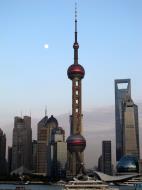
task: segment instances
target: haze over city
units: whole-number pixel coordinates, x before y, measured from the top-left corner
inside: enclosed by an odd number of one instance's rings
[[[15,0],[9,1],[5,0],[0,2],[0,20],[1,24],[0,49],[1,53],[0,60],[1,69],[0,78],[1,94],[0,103],[1,107],[0,112],[0,127],[6,132],[8,143],[11,143],[14,116],[19,115],[31,115],[33,119],[33,133],[35,137],[37,128],[36,124],[44,115],[45,106],[47,105],[47,113],[49,116],[52,114],[59,119],[59,125],[63,127],[68,135],[69,125],[67,122],[71,113],[71,82],[67,76],[67,69],[73,62],[73,49],[72,47],[74,39],[74,0],[68,1],[63,0],[57,1],[54,0],[32,1],[25,0],[21,1]],[[139,0],[123,0],[115,1],[111,0],[107,1],[103,0],[78,0],[78,41],[80,46],[79,51],[79,62],[85,69],[86,74],[83,81],[82,90],[83,99],[82,102],[84,118],[84,136],[87,135],[88,147],[86,151],[88,156],[88,166],[93,166],[93,161],[89,157],[91,146],[92,135],[101,134],[105,131],[106,137],[114,139],[115,132],[114,115],[114,79],[125,78],[130,78],[132,85],[132,98],[139,107],[139,119],[142,112],[141,84],[142,78],[141,72],[142,68],[142,59],[141,55],[142,47],[142,28],[141,24],[142,16],[142,2]],[[107,129],[112,133],[106,133]],[[140,129],[142,123],[140,119]]]

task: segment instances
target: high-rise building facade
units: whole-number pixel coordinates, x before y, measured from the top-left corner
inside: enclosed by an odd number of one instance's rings
[[[51,164],[50,162],[51,170],[50,168],[51,174],[51,176],[54,178],[58,178],[65,177],[65,173],[67,160],[67,143],[65,141],[65,131],[60,127],[58,127],[52,130],[51,138],[51,142],[50,149],[51,149],[50,160]]]
[[[47,171],[47,142],[48,144],[47,124],[48,118],[45,114],[45,117],[39,121],[37,129],[37,163],[36,172],[40,174],[46,175]]]
[[[36,173],[37,169],[37,140],[33,140],[32,143],[32,173]]]
[[[122,132],[123,128],[122,117],[122,103],[124,99],[127,96],[125,95],[129,95],[131,98],[131,84],[130,79],[117,79],[119,80],[115,80],[115,122],[116,138],[116,161],[119,161],[120,159],[123,155],[123,137]]]
[[[10,174],[11,173],[12,161],[12,147],[8,147],[8,173]]]
[[[139,136],[138,119],[138,115],[137,117],[138,110],[137,106],[134,103],[130,96],[126,96],[122,104],[123,110],[122,109],[123,115],[122,113],[123,117],[123,155],[131,155],[136,156],[139,160]]]
[[[111,175],[112,173],[112,163],[111,148],[111,141],[103,141],[102,144],[102,172],[106,174]]]
[[[134,104],[131,97],[131,83],[130,79],[118,79],[120,80],[115,80],[115,116],[116,136],[116,161],[119,161],[124,155],[128,154],[135,155],[139,158],[139,144],[138,115],[138,109],[137,105]],[[131,137],[131,144],[130,141],[130,135]]]
[[[48,165],[49,151],[50,150],[49,147],[51,139],[51,135],[52,129],[56,128],[58,126],[58,122],[57,121],[53,116],[53,114],[49,119],[45,114],[45,117],[38,123],[37,140],[37,173],[43,175],[49,175],[49,171],[48,170],[49,166]]]
[[[15,117],[14,124],[13,134],[12,145],[12,171],[17,169],[21,167],[25,168],[29,170],[33,169],[32,168],[32,136],[31,121],[31,117],[27,116],[24,116],[24,118],[19,117]]]
[[[86,140],[85,139],[82,135],[82,95],[81,91],[82,91],[81,83],[83,78],[84,78],[85,72],[84,68],[79,64],[78,63],[78,51],[79,45],[77,39],[77,17],[75,14],[75,41],[73,46],[74,50],[74,64],[71,65],[68,69],[67,74],[69,79],[72,80],[72,114],[70,117],[70,135],[67,139],[68,156],[67,169],[67,177],[72,177],[77,175],[83,172],[83,161],[84,163],[83,156],[83,152],[85,148],[86,144]]]
[[[97,170],[101,172],[103,172],[103,167],[102,158],[102,154],[101,154],[98,159],[98,166]]]
[[[0,175],[5,175],[6,173],[6,157],[5,159],[6,153],[6,136],[0,128]]]

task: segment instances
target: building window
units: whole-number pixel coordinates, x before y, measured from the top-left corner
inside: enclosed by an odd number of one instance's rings
[[[76,81],[76,86],[78,86],[78,81]]]
[[[78,114],[78,109],[76,107],[76,111]]]
[[[76,104],[78,104],[78,99],[76,99]]]
[[[76,90],[76,95],[78,95],[78,90]]]

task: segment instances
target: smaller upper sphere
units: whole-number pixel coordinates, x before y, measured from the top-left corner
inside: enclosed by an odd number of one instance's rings
[[[73,47],[74,49],[78,49],[79,48],[79,44],[78,43],[74,43]]]
[[[82,68],[84,67],[79,64],[72,64],[68,69],[67,73],[68,77],[68,78],[72,80],[72,79],[77,78],[81,79],[84,78],[85,72],[84,68]]]

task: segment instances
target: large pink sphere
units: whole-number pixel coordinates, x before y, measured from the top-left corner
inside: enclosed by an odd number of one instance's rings
[[[72,64],[68,69],[67,73],[68,77],[68,78],[72,80],[72,79],[77,78],[82,79],[83,78],[85,74],[85,70],[84,70],[83,66],[82,66],[79,64]]]
[[[72,152],[83,152],[86,146],[86,141],[84,137],[80,135],[72,135],[68,137],[67,140],[67,146],[69,151]]]

